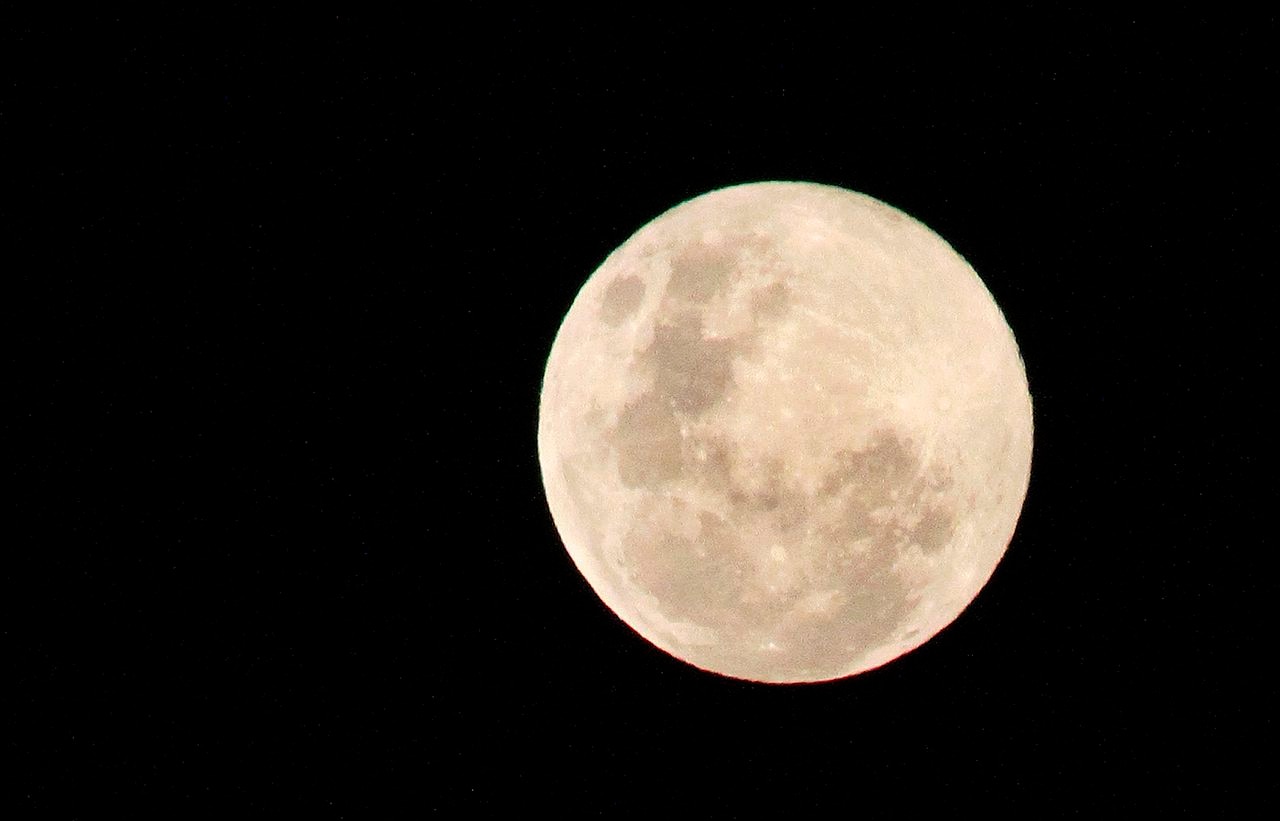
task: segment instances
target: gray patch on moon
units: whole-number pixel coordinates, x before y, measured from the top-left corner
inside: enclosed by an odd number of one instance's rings
[[[629,488],[657,488],[680,477],[683,463],[680,426],[666,399],[653,393],[646,393],[623,409],[611,435],[616,446],[619,476],[623,484]]]
[[[736,471],[731,448],[716,439],[686,443],[685,477],[728,500],[732,518],[726,520],[701,510],[702,530],[696,540],[674,535],[658,513],[639,519],[623,543],[632,583],[656,598],[663,616],[677,622],[691,622],[716,632],[716,644],[685,648],[695,663],[747,676],[759,674],[760,652],[768,653],[779,676],[840,677],[858,659],[889,641],[911,614],[920,596],[895,569],[895,562],[910,543],[935,553],[949,541],[954,524],[941,508],[931,508],[910,534],[893,522],[877,522],[872,513],[896,498],[895,509],[914,510],[924,490],[918,458],[892,431],[880,431],[862,451],[840,451],[814,497],[786,482],[781,459],[771,458]],[[760,514],[779,524],[786,539],[785,553],[803,569],[796,583],[775,589],[764,582],[761,565],[772,559],[759,551],[750,523]],[[818,545],[804,543],[801,526],[818,524]],[[699,452],[706,458],[688,460],[688,454]]]
[[[704,338],[700,316],[695,310],[677,313],[672,322],[659,324],[648,347],[637,355],[637,367],[652,374],[653,388],[627,404],[606,436],[616,447],[621,480],[629,488],[654,488],[679,478],[684,471],[685,455],[682,451],[682,423],[703,413],[723,399],[732,385],[732,363],[738,351],[732,340]]]
[[[732,365],[744,348],[736,339],[708,337],[704,332],[702,312],[681,300],[704,300],[726,287],[734,269],[736,254],[696,243],[677,257],[650,344],[636,354],[635,369],[652,377],[652,388],[626,405],[614,426],[606,431],[606,439],[616,445],[620,478],[627,488],[656,488],[680,478],[687,460],[682,452],[681,426],[721,402],[733,386]],[[616,311],[617,323],[625,318],[624,309],[634,312],[643,296],[643,284],[629,276],[614,281],[606,291],[602,312]]]
[[[614,279],[606,289],[602,302],[600,314],[602,320],[610,327],[616,327],[635,312],[643,300],[646,288],[644,284],[638,277],[628,276]]]
[[[632,526],[624,542],[623,552],[630,579],[640,589],[656,597],[664,616],[673,621],[690,621],[719,630],[729,626],[735,611],[746,559],[735,533],[715,516],[705,511],[699,515],[700,532],[696,540],[679,536],[660,524],[659,514],[638,518]]]
[[[737,353],[733,340],[704,338],[701,317],[697,312],[688,311],[677,314],[671,323],[660,324],[655,328],[653,340],[641,357],[641,362],[654,370],[654,390],[657,395],[669,401],[675,410],[694,415],[707,410],[724,396],[732,380],[732,362]]]
[[[786,314],[790,306],[791,297],[790,290],[781,282],[774,282],[753,292],[751,298],[751,305],[756,318],[769,320],[777,319]]]
[[[699,303],[705,302],[726,288],[736,268],[738,254],[730,247],[726,248],[697,243],[692,243],[683,249],[672,261],[672,269],[667,291],[668,296]]]
[[[869,446],[858,451],[840,450],[835,455],[836,466],[823,477],[819,492],[825,494],[839,493],[847,489],[855,489],[870,500],[881,503],[888,502],[891,489],[901,485],[916,468],[918,464],[905,443],[901,441],[890,431],[881,429],[875,433]]]
[[[949,544],[955,530],[954,517],[943,507],[932,502],[930,496],[950,485],[950,479],[936,470],[925,470],[907,443],[887,430],[880,430],[874,436],[870,445],[858,451],[841,450],[836,455],[836,467],[825,476],[819,487],[819,496],[838,500],[843,515],[826,532],[836,541],[843,543],[889,533],[899,547],[915,544],[926,554],[937,553]],[[924,511],[919,521],[910,526],[897,522],[876,523],[872,512],[883,509],[906,511]]]
[[[946,511],[937,507],[933,507],[926,512],[912,533],[913,543],[917,544],[926,555],[931,555],[939,552],[949,544],[954,532],[954,523],[952,517],[948,515]]]

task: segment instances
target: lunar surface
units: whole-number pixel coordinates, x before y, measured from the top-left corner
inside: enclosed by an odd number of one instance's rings
[[[768,182],[716,190],[670,209],[630,237],[584,283],[554,339],[542,388],[538,433],[540,465],[552,518],[574,563],[605,604],[642,637],[679,659],[714,673],[761,682],[808,682],[840,678],[877,667],[919,646],[952,622],[986,584],[1011,540],[1028,485],[1032,446],[1032,410],[1023,364],[1010,328],[978,275],[946,242],[919,222],[880,201],[847,190],[817,184]]]

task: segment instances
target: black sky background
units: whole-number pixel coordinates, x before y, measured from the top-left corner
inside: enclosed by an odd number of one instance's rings
[[[9,246],[7,444],[14,529],[4,573],[10,816],[304,811],[310,817],[455,816],[541,806],[611,818],[652,808],[701,818],[918,809],[925,804],[1069,815],[1121,810],[1217,816],[1272,788],[1273,683],[1261,673],[1272,644],[1263,605],[1276,597],[1262,521],[1275,485],[1262,469],[1272,307],[1261,288],[1276,259],[1253,250],[1274,235],[1274,18],[1224,19],[1176,10],[1134,17],[1065,10],[932,20],[922,7],[880,21],[798,7],[770,15],[556,15],[480,9],[367,19],[234,8],[229,13],[8,23],[0,127],[11,138],[0,215]],[[600,604],[563,551],[542,496],[535,441],[538,389],[552,339],[579,286],[611,250],[659,212],[714,187],[765,179],[804,179],[861,190],[908,212],[945,237],[978,270],[1014,329],[1028,370],[1037,427],[1031,486],[1015,539],[988,587],[949,629],[898,662],[842,682],[779,689],[702,674],[646,644]]]

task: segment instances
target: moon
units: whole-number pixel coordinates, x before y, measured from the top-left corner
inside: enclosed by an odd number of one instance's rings
[[[804,182],[760,182],[715,190],[677,205],[634,233],[587,279],[562,322],[550,351],[540,396],[537,447],[549,511],[571,559],[601,600],[639,635],[672,656],[712,673],[759,682],[798,683],[844,678],[882,665],[925,643],[954,620],[986,584],[1010,543],[1028,487],[1032,448],[1032,408],[1025,371],[1013,334],[990,292],[965,260],[928,227],[883,202],[843,188]]]

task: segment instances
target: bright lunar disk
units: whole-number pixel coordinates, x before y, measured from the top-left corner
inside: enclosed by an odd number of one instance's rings
[[[538,434],[539,456],[550,512],[573,561],[605,604],[643,637],[679,659],[718,674],[764,682],[810,682],[849,676],[886,663],[925,642],[955,619],[989,579],[1012,537],[1027,489],[1032,449],[1032,410],[1025,373],[1013,335],[985,286],[961,256],[927,227],[884,203],[848,190],[809,183],[771,182],[733,186],[696,197],[659,216],[614,251],[585,283],[555,337],[542,388]]]

